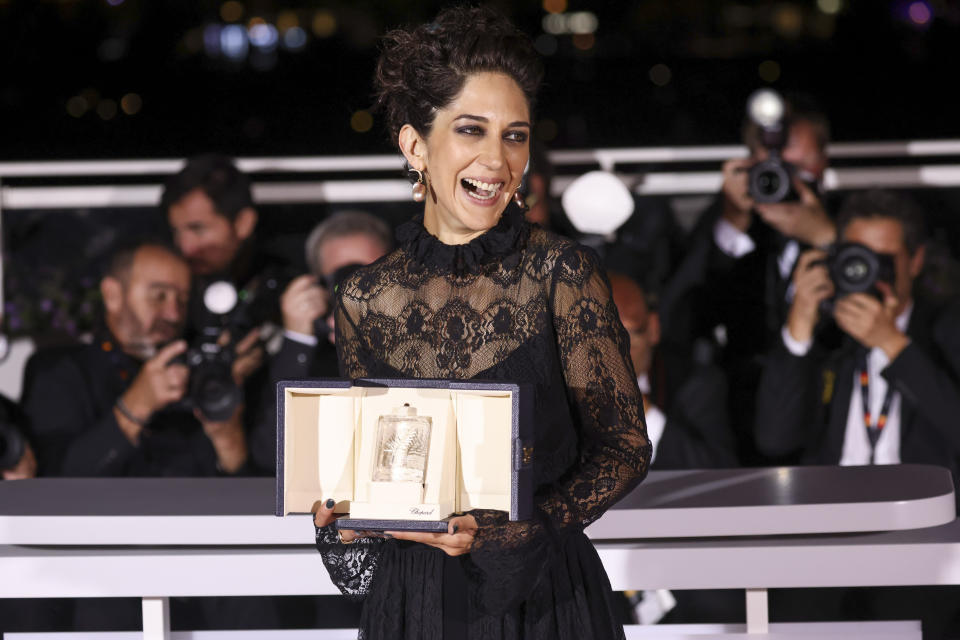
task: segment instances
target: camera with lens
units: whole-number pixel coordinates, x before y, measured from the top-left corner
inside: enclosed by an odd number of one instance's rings
[[[824,309],[831,312],[836,300],[852,293],[866,293],[883,300],[883,294],[876,286],[876,282],[885,282],[892,287],[895,281],[895,267],[893,257],[886,254],[880,254],[860,243],[847,242],[834,245],[829,249],[826,259],[810,264],[825,264],[834,286],[834,297],[824,302]]]
[[[782,150],[787,141],[790,123],[786,116],[786,105],[784,99],[776,92],[770,89],[762,89],[753,93],[748,100],[747,109],[749,118],[759,127],[760,143],[768,152],[768,157],[752,166],[748,174],[748,194],[756,203],[779,203],[799,200],[799,195],[793,185],[794,177],[801,173],[797,167],[782,158]],[[814,182],[804,177],[807,182]]]
[[[0,398],[0,470],[12,469],[18,465],[26,450],[27,442],[19,425],[22,424],[22,418],[12,403],[4,398]]]
[[[188,366],[190,370],[188,392],[185,404],[198,410],[204,418],[214,421],[227,420],[243,401],[243,390],[233,379],[232,368],[237,356],[235,347],[252,329],[276,318],[279,308],[279,298],[291,275],[282,269],[268,269],[252,280],[239,292],[233,284],[226,281],[216,281],[207,286],[203,294],[203,317],[199,332],[188,350],[174,361]],[[226,341],[224,335],[230,336]]]

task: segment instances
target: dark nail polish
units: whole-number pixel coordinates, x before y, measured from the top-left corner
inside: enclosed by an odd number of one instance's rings
[[[459,525],[455,524],[453,528],[453,532],[456,533],[457,533],[458,529],[459,529]]]
[[[382,533],[383,537],[387,539],[392,539],[394,536],[392,534],[388,533]]]
[[[328,499],[326,502],[326,508],[328,509],[332,509],[334,508],[336,503],[334,499]]]

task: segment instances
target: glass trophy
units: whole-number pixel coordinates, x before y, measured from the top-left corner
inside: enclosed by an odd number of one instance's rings
[[[407,404],[393,410],[393,414],[380,416],[377,429],[373,482],[409,482],[423,484],[424,480],[430,443],[432,421],[430,417],[417,415],[417,409]]]

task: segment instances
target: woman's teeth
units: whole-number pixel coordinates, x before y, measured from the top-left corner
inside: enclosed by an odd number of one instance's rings
[[[497,196],[504,183],[488,183],[478,180],[470,178],[466,178],[461,181],[464,187],[476,198],[482,200],[488,200]]]

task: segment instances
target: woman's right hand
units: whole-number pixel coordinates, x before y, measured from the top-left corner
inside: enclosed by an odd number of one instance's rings
[[[320,504],[319,508],[314,514],[314,522],[316,527],[326,527],[335,521],[338,517],[334,512],[336,502],[331,498]],[[344,543],[353,542],[358,536],[357,532],[350,530],[339,530],[340,538]]]

